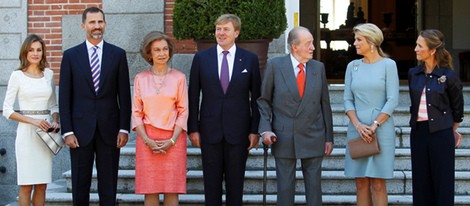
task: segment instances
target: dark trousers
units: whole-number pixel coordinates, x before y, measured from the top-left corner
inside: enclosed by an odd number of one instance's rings
[[[96,154],[96,166],[98,183],[99,205],[102,206],[112,206],[116,205],[116,196],[118,172],[119,158],[120,150],[114,145],[109,145],[103,142],[102,138],[97,131],[91,143],[85,146],[80,145],[80,147],[74,149],[70,149],[72,173],[72,186],[73,206],[89,206],[89,198],[92,175],[93,164]]]
[[[452,128],[447,129],[432,133],[429,132],[429,126],[427,121],[425,122],[418,122],[416,129],[411,129],[411,144],[412,170],[413,196],[413,205],[418,206],[454,206],[455,159],[455,141]]]
[[[222,206],[222,186],[223,180],[225,180],[226,198],[226,206],[243,206],[243,190],[246,162],[248,155],[247,145],[243,144],[239,145],[232,145],[224,141],[216,144],[212,144],[202,143],[201,148],[203,171],[205,203],[206,206]]]

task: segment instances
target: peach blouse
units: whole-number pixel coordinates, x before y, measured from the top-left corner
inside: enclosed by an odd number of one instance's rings
[[[187,131],[188,107],[188,91],[186,78],[185,74],[175,69],[171,69],[163,78],[155,75],[149,70],[142,71],[135,76],[134,82],[133,105],[132,115],[133,131],[135,131],[136,127],[143,124],[149,124],[157,128],[170,131],[174,130],[175,124]]]

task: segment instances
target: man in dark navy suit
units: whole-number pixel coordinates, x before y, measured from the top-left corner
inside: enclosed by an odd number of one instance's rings
[[[249,150],[258,146],[258,131],[259,115],[256,100],[260,95],[260,78],[258,57],[254,54],[235,45],[235,40],[239,35],[241,22],[237,16],[230,14],[224,14],[215,21],[217,46],[196,53],[191,67],[189,89],[189,108],[188,131],[193,145],[201,148],[204,182],[205,204],[209,206],[222,206],[222,183],[225,179],[226,197],[226,206],[242,206],[244,173]],[[202,91],[202,95],[201,104],[199,99]]]
[[[89,205],[89,198],[92,175],[93,164],[95,160],[97,173],[100,205],[114,206],[116,202],[117,179],[120,150],[127,143],[130,124],[131,104],[128,65],[125,50],[103,41],[103,36],[106,26],[105,15],[101,9],[94,7],[90,7],[83,12],[81,28],[86,32],[86,41],[64,52],[60,71],[59,104],[61,115],[62,132],[66,143],[70,148],[72,180],[73,205]]]

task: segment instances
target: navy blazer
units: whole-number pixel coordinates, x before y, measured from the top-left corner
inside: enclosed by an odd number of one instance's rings
[[[254,54],[239,47],[236,48],[232,76],[225,95],[220,83],[218,72],[218,62],[216,46],[199,52],[195,54],[191,68],[189,87],[188,91],[189,95],[189,105],[188,132],[200,132],[202,143],[219,143],[224,139],[231,144],[248,144],[248,133],[258,133],[259,115],[256,100],[260,95],[260,86],[261,82],[259,68],[258,57]],[[202,93],[202,103],[200,99]]]
[[[130,130],[131,105],[129,75],[126,53],[123,49],[105,42],[103,44],[103,51],[101,63],[100,88],[97,95],[95,92],[92,79],[88,53],[86,43],[83,43],[69,49],[64,52],[61,64],[60,76],[59,99],[59,105],[62,134],[73,131],[81,146],[87,145],[92,139],[97,128],[107,144],[116,145],[117,141],[117,135],[120,129]]]
[[[463,107],[464,103],[462,90],[463,88],[462,84],[457,74],[452,69],[436,67],[431,74],[425,74],[424,69],[424,64],[422,64],[409,70],[408,74],[409,86],[409,93],[411,101],[411,105],[410,110],[411,114],[410,125],[414,130],[416,127],[418,110],[421,96],[424,86],[426,86],[426,96],[429,127],[431,133],[452,127],[455,122],[463,122]]]

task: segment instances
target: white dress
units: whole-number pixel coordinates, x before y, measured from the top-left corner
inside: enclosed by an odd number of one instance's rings
[[[49,69],[45,69],[43,78],[32,78],[25,75],[22,71],[18,70],[13,71],[10,77],[3,106],[3,114],[7,119],[14,111],[14,104],[16,99],[18,99],[19,110],[31,110],[35,111],[48,110],[52,112],[47,115],[24,115],[39,119],[46,119],[51,120],[51,114],[58,111],[53,80],[53,72]],[[20,122],[18,123],[17,134],[15,144],[15,150],[17,169],[17,185],[46,184],[52,182],[52,160],[53,154],[35,132],[36,126]]]

